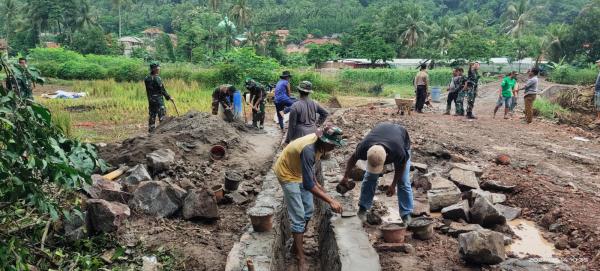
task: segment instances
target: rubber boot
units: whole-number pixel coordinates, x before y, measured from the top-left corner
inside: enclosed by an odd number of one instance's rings
[[[469,119],[478,119],[471,113],[473,112],[467,112],[466,118],[467,117]]]

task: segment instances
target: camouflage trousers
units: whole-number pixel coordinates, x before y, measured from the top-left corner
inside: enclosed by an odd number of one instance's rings
[[[468,86],[466,92],[467,103],[467,107],[466,112],[468,113],[472,113],[473,111],[475,100],[475,99],[477,95],[477,89],[476,87]]]
[[[265,104],[263,103],[262,102],[259,106],[259,110],[252,109],[252,124],[254,127],[258,127],[258,125],[262,126],[264,125],[265,115]]]
[[[457,97],[455,101],[455,105],[456,115],[464,115],[464,101],[466,93],[465,91],[461,90],[460,92],[459,90]]]
[[[148,126],[149,132],[152,132],[156,127],[156,119],[158,116],[158,119],[159,123],[163,121],[166,115],[166,108],[164,104],[164,102],[153,102],[149,103],[149,115]]]

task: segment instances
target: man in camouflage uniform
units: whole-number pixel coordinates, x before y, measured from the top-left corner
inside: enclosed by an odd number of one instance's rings
[[[151,132],[155,129],[156,125],[156,117],[158,116],[159,123],[163,121],[166,114],[166,108],[164,104],[163,96],[168,100],[173,100],[166,90],[159,75],[160,71],[160,65],[156,62],[150,63],[150,75],[146,76],[144,80],[145,85],[149,104],[149,132]]]
[[[479,62],[475,62],[470,65],[466,85],[466,90],[467,104],[466,117],[469,119],[477,119],[473,114],[474,103],[477,95],[478,81],[479,83],[480,76],[478,72],[480,66]]]
[[[249,101],[247,101],[252,107],[252,126],[255,128],[262,129],[264,128],[265,110],[265,103],[267,92],[266,88],[261,84],[252,79],[248,78],[245,83],[245,88],[249,91],[250,95]],[[247,92],[245,92],[243,97],[246,97]]]
[[[464,116],[465,112],[464,111],[464,101],[466,94],[464,87],[466,81],[466,77],[464,75],[464,69],[462,68],[457,68],[458,74],[457,78],[456,76],[454,82],[457,94],[457,97],[455,101],[455,115],[460,116]]]
[[[224,119],[229,122],[231,122],[235,120],[234,111],[233,96],[237,89],[232,85],[228,84],[224,84],[219,86],[213,91],[212,98],[212,115],[219,115],[219,108],[221,107],[224,115]]]

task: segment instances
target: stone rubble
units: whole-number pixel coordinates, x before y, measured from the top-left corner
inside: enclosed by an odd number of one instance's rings
[[[168,149],[160,149],[146,155],[146,159],[150,170],[155,175],[164,171],[168,169],[175,161],[175,154],[172,150]]]
[[[87,212],[89,216],[92,229],[97,232],[102,232],[107,233],[116,231],[120,227],[124,220],[130,216],[130,210],[128,206],[124,204],[113,202],[109,202],[102,199],[91,199],[86,202]]]
[[[484,230],[479,230],[461,234],[459,236],[459,254],[466,262],[477,264],[486,264],[491,265],[500,263],[506,259],[506,255],[503,234],[489,230],[483,229]]]
[[[190,190],[184,200],[183,204],[182,215],[184,219],[192,219],[196,218],[211,219],[219,219],[218,210],[218,206],[213,194],[207,190],[203,189],[193,189],[195,190]]]

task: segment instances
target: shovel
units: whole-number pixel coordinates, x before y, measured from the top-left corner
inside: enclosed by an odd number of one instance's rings
[[[172,99],[169,101],[171,101],[174,107],[178,117],[179,115],[180,117],[180,114],[174,101]]]

